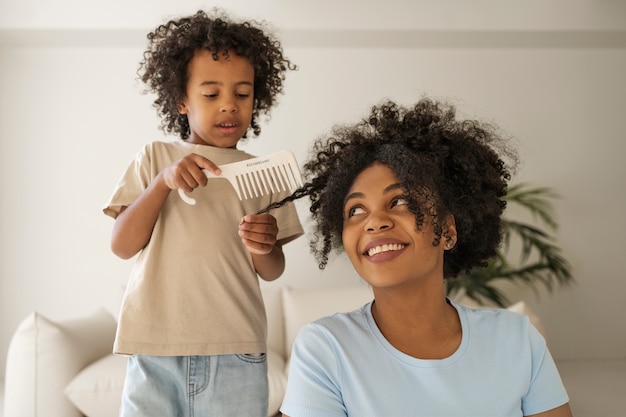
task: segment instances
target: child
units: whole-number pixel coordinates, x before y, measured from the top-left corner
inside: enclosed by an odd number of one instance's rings
[[[336,127],[328,138],[318,140],[303,170],[310,180],[287,201],[309,195],[317,233],[312,245],[322,268],[332,250],[343,249],[357,272],[373,288],[374,300],[355,312],[326,317],[304,327],[293,345],[287,391],[280,411],[289,416],[471,416],[492,417],[532,415],[570,417],[568,398],[545,342],[526,317],[503,310],[472,310],[447,300],[444,282],[494,256],[502,235],[501,217],[509,174],[503,158],[516,162],[515,153],[507,149],[493,127],[470,120],[456,120],[454,107],[425,99],[408,109],[389,102],[373,108],[369,117],[357,125]]]
[[[265,33],[260,23],[235,21],[215,9],[213,15],[200,11],[191,16],[169,21],[148,35],[149,44],[140,67],[141,79],[157,97],[154,104],[162,118],[162,130],[180,135],[181,141],[149,143],[139,152],[124,174],[103,212],[116,219],[110,244],[114,253],[124,259],[137,255],[122,304],[114,349],[114,353],[130,355],[121,408],[121,416],[207,416],[211,415],[266,416],[268,403],[266,351],[266,319],[257,276],[268,281],[278,278],[284,270],[285,261],[281,246],[304,233],[293,205],[268,214],[252,215],[282,196],[276,195],[240,201],[230,183],[224,179],[206,179],[203,168],[219,176],[219,165],[253,157],[235,147],[250,129],[255,136],[260,133],[259,114],[268,115],[282,89],[285,70],[297,68],[283,55],[279,42]],[[193,193],[198,205],[187,205],[178,194],[178,189],[189,192],[197,188]]]

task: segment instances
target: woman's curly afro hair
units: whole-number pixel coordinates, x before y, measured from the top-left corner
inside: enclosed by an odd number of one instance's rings
[[[283,54],[280,42],[268,34],[265,22],[235,22],[222,11],[213,8],[211,16],[202,10],[193,15],[170,21],[158,27],[147,35],[149,42],[138,71],[139,78],[146,84],[146,91],[156,93],[157,97],[153,104],[162,120],[160,128],[166,132],[178,134],[184,141],[190,136],[190,130],[187,116],[179,113],[179,105],[185,97],[188,78],[188,65],[197,50],[206,50],[211,51],[215,60],[232,52],[249,60],[254,68],[254,106],[251,125],[254,136],[258,136],[261,130],[258,120],[260,113],[269,116],[271,108],[275,105],[277,95],[282,93],[286,70],[298,69]]]
[[[479,265],[495,255],[502,238],[501,216],[505,207],[504,197],[510,175],[502,158],[508,158],[514,167],[517,161],[515,151],[507,149],[495,126],[472,120],[456,120],[456,112],[452,105],[424,98],[411,108],[406,108],[389,101],[372,108],[368,118],[353,126],[335,126],[328,136],[320,138],[313,145],[310,159],[302,166],[307,183],[280,204],[309,195],[312,204],[310,210],[316,223],[316,232],[311,241],[311,248],[321,268],[326,266],[331,250],[342,251],[343,207],[344,199],[358,174],[376,162],[386,165],[394,171],[403,187],[410,211],[415,214],[416,228],[420,229],[429,219],[435,233],[434,246],[449,238],[445,229],[445,221],[450,214],[454,216],[457,232],[457,244],[453,250],[446,251],[444,259],[444,278],[452,278]]]

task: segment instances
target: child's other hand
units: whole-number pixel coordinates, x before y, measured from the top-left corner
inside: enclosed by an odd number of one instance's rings
[[[200,185],[205,186],[208,180],[205,174],[202,170],[206,169],[218,176],[221,172],[218,166],[211,161],[204,157],[195,153],[191,153],[183,158],[169,165],[160,173],[167,187],[171,189],[182,189],[186,192],[191,192]]]
[[[239,225],[239,235],[242,239],[242,243],[247,247],[250,252],[254,254],[265,255],[271,253],[276,243],[277,239],[278,229],[276,220],[274,216],[267,214],[254,215],[250,214],[243,217]]]

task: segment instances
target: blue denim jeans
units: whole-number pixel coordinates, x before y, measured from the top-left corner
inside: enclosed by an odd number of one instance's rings
[[[268,410],[268,395],[267,362],[266,354],[251,355],[236,354],[232,355],[198,356],[181,356],[175,357],[136,355],[129,357],[120,413],[120,417],[231,417],[250,416],[266,417]]]

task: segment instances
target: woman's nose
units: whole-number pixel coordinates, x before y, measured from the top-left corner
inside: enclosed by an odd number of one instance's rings
[[[369,232],[376,232],[384,230],[391,228],[393,224],[388,216],[381,214],[376,213],[371,215],[366,225],[366,230]]]

